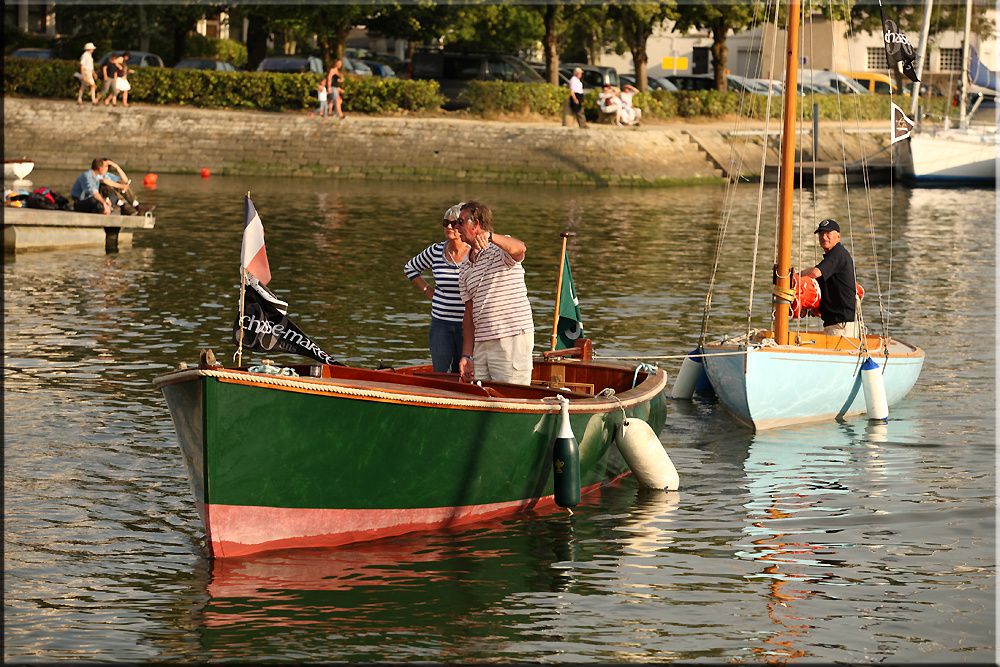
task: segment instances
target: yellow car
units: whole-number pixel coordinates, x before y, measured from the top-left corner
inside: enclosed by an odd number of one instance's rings
[[[853,79],[872,93],[881,94],[899,94],[899,90],[896,85],[887,74],[873,71],[858,71],[854,72],[846,71],[840,73]]]

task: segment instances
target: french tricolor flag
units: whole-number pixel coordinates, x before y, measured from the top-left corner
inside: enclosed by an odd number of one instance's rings
[[[260,283],[265,285],[270,281],[271,277],[266,251],[264,237],[264,232],[261,220],[248,194],[245,200],[245,224],[242,245],[242,252],[241,267],[254,276]]]

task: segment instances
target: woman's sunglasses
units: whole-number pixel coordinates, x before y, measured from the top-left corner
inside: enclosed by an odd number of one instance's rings
[[[443,221],[442,224],[445,227],[452,227],[459,228],[462,224],[462,220],[457,220],[453,221]]]

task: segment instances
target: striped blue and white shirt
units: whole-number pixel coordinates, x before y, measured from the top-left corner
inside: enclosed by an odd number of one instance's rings
[[[463,322],[465,308],[464,303],[459,294],[458,277],[458,265],[450,263],[444,256],[445,240],[428,247],[405,264],[403,272],[410,281],[430,269],[435,280],[431,311],[434,318],[450,322]]]

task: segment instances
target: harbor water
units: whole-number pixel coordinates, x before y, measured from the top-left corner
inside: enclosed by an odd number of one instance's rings
[[[662,440],[681,477],[679,492],[644,492],[631,477],[586,500],[572,515],[560,510],[484,523],[457,531],[421,533],[329,550],[285,551],[214,563],[208,556],[168,409],[151,380],[209,348],[228,361],[237,303],[243,196],[250,189],[266,231],[273,291],[289,303],[289,317],[336,359],[365,367],[427,361],[428,301],[403,277],[402,264],[441,236],[440,214],[452,203],[476,197],[494,206],[497,230],[527,242],[525,268],[539,346],[549,340],[562,230],[574,231],[569,251],[586,332],[599,356],[658,363],[675,376],[682,355],[698,343],[726,191],[719,186],[654,190],[513,187],[161,175],[157,190],[138,193],[156,208],[157,224],[125,252],[57,251],[7,257],[4,264],[5,660],[12,662],[98,661],[475,662],[989,662],[996,661],[996,417],[995,203],[993,190],[889,188],[818,191],[797,213],[796,267],[808,266],[820,256],[812,232],[818,219],[837,217],[858,264],[868,324],[926,350],[924,371],[910,396],[880,425],[859,419],[751,434],[710,398],[670,403]],[[749,184],[734,197],[707,325],[710,338],[767,326],[776,192]],[[38,171],[30,176],[36,184],[67,192],[76,173]],[[751,276],[759,295],[747,321]]]

